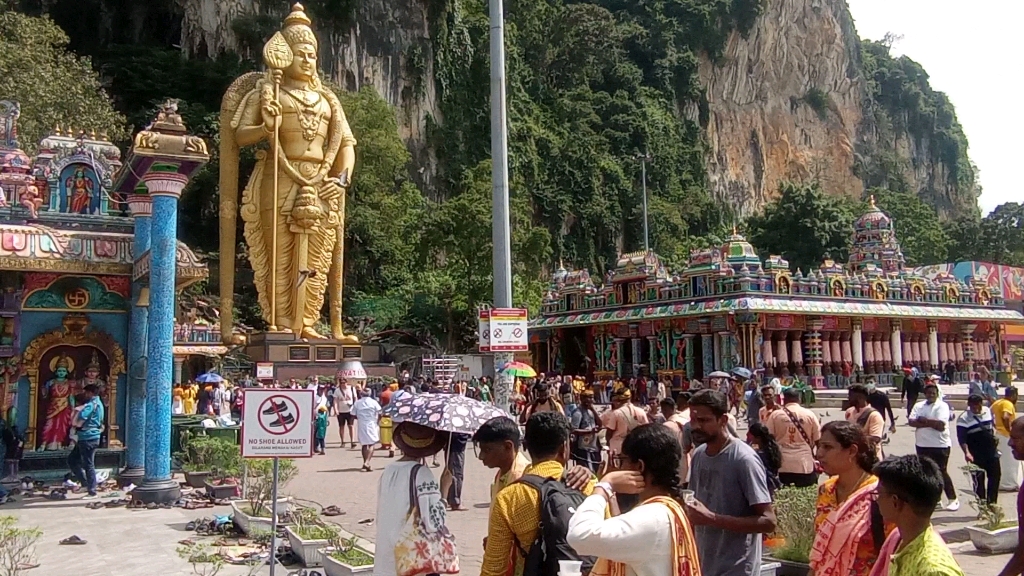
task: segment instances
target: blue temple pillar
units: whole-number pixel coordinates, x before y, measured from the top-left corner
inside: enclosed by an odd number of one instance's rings
[[[127,466],[119,475],[119,483],[123,486],[130,484],[141,485],[144,476],[146,445],[146,375],[144,370],[147,353],[148,308],[145,302],[139,302],[145,284],[140,280],[134,280],[132,284],[132,308],[129,327],[128,362],[127,435],[126,441],[127,453]],[[150,196],[143,194],[131,194],[129,198],[129,206],[134,217],[133,259],[137,260],[150,249],[152,204]]]
[[[150,301],[148,317],[146,396],[145,476],[143,485],[139,489],[145,493],[144,501],[173,502],[180,496],[179,484],[172,479],[170,441],[171,425],[173,370],[173,346],[176,252],[177,246],[176,233],[178,202],[182,190],[188,181],[188,177],[176,172],[159,172],[157,167],[143,177],[152,197],[153,212],[151,231]]]
[[[135,289],[130,352],[135,355],[129,371],[129,386],[137,386],[130,399],[129,416],[135,428],[129,446],[129,462],[135,465],[142,464],[144,472],[142,482],[133,492],[133,496],[144,503],[172,503],[180,497],[180,486],[172,479],[170,446],[172,398],[174,318],[177,244],[176,235],[178,200],[191,175],[210,159],[205,141],[189,134],[177,110],[177,102],[169,99],[160,109],[155,119],[136,136],[122,168],[115,177],[114,190],[130,197],[129,204],[145,190],[150,200],[148,267],[138,265],[145,254],[136,251],[135,256],[141,280],[148,274],[149,298],[145,324],[140,322],[142,314],[136,315],[142,288]],[[141,375],[141,363],[146,365],[145,375]],[[143,376],[144,385],[138,382],[137,376]],[[142,406],[135,402],[144,397]],[[145,415],[136,419],[135,412]],[[145,446],[140,456],[139,445]],[[146,362],[137,362],[144,355]]]

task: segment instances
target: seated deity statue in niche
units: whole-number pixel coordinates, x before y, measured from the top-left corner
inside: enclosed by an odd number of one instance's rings
[[[19,201],[20,205],[24,207],[29,213],[31,218],[38,218],[38,211],[43,203],[42,195],[37,186],[29,184],[21,194]]]

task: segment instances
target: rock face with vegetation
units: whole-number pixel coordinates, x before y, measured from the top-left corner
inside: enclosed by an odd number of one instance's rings
[[[966,140],[947,97],[930,89],[925,71],[909,58],[893,58],[889,52],[889,38],[882,42],[860,41],[845,0],[771,0],[749,32],[733,31],[721,57],[701,59],[701,79],[707,90],[709,117],[705,127],[709,147],[707,162],[709,181],[716,197],[738,208],[745,215],[760,209],[765,202],[777,194],[782,181],[818,181],[827,192],[858,198],[867,186],[889,186],[915,193],[947,217],[959,210],[976,210],[975,174],[967,157]]]
[[[707,185],[714,198],[731,206],[738,216],[750,216],[776,195],[783,181],[819,181],[828,193],[858,198],[867,186],[888,186],[915,193],[945,216],[975,206],[975,174],[966,154],[966,140],[946,96],[932,91],[922,68],[908,58],[892,58],[888,43],[860,42],[845,0],[669,0],[645,11],[626,2],[593,0],[575,3],[604,8],[617,23],[646,25],[657,36],[667,24],[678,30],[662,37],[676,46],[663,55],[697,57],[699,77],[692,94],[672,94],[677,115],[701,124]],[[427,135],[430,123],[444,123],[443,105],[438,97],[447,79],[441,75],[453,40],[473,42],[471,20],[485,17],[486,3],[470,0],[334,0],[310,5],[328,39],[323,49],[325,69],[338,84],[350,90],[372,84],[397,111],[401,134],[412,152],[419,182],[428,184],[440,168]],[[260,30],[277,21],[266,13],[267,0],[184,0],[183,44],[190,52],[212,56],[227,50],[249,50],[249,39],[260,40]],[[516,34],[526,12],[559,6],[562,2],[508,1],[511,53],[521,41]],[[587,23],[585,18],[567,24],[578,34]],[[551,20],[552,37],[544,40],[553,45],[560,23]],[[568,6],[554,13],[595,12]]]
[[[894,216],[910,262],[920,264],[980,256],[1004,263],[1024,262],[1021,206],[1008,204],[983,221],[977,212],[975,174],[952,104],[929,86],[926,72],[910,59],[890,56],[891,39],[859,41],[845,0],[505,0],[514,296],[516,304],[536,308],[553,261],[601,275],[619,254],[643,247],[641,161],[645,153],[651,245],[674,270],[684,266],[691,249],[720,242],[737,223],[762,252],[783,252],[801,266],[815,266],[822,255],[841,258],[866,189]],[[415,332],[452,351],[467,348],[475,339],[475,308],[491,298],[489,32],[487,0],[310,0],[305,7],[319,33],[321,67],[339,93],[360,143],[346,226],[346,309],[353,327],[368,333],[394,328]],[[263,43],[278,29],[290,3],[273,0],[7,0],[0,3],[0,43],[12,47],[0,60],[3,96],[23,100],[23,141],[38,141],[48,119],[89,124],[127,145],[127,133],[146,124],[156,104],[173,96],[190,128],[214,142],[218,136],[217,113],[224,90],[237,75],[258,67]],[[246,281],[248,262],[219,263],[217,251],[217,157],[194,177],[182,199],[179,236],[208,256],[212,266],[238,267],[237,317],[261,328]],[[801,230],[787,225],[793,213],[818,234],[821,246],[806,252]],[[254,160],[250,150],[242,158],[244,179]],[[57,77],[60,90],[45,89]]]

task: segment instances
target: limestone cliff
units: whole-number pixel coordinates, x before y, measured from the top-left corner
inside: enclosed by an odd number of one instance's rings
[[[723,56],[713,61],[705,57],[701,64],[701,78],[706,88],[708,119],[705,129],[709,148],[707,168],[713,194],[745,215],[755,211],[773,196],[782,180],[818,179],[829,192],[859,197],[866,186],[892,185],[895,177],[945,215],[959,208],[975,205],[973,169],[969,165],[956,167],[957,160],[941,158],[927,134],[913,133],[904,111],[885,110],[877,92],[885,87],[874,86],[862,60],[862,49],[845,0],[770,0],[755,26],[745,35],[733,31]],[[964,173],[952,174],[958,168]]]
[[[869,186],[892,186],[914,191],[944,215],[976,205],[974,170],[966,156],[966,142],[951,110],[903,110],[900,95],[883,92],[909,88],[878,85],[866,67],[864,51],[845,0],[763,0],[763,11],[751,28],[730,33],[724,52],[718,58],[701,57],[700,71],[706,102],[681,104],[689,117],[700,118],[707,144],[706,170],[712,194],[744,217],[771,201],[780,181],[818,179],[830,193],[859,197]],[[350,90],[372,84],[396,109],[401,133],[413,154],[416,177],[428,192],[438,164],[425,136],[430,121],[443,122],[434,79],[435,55],[431,40],[431,0],[339,0],[323,3],[324,17],[317,20],[322,37],[322,65],[332,80]],[[212,55],[228,49],[246,52],[245,43],[236,21],[247,18],[271,31],[279,24],[284,3],[265,0],[176,0],[183,11],[182,46],[192,54]],[[949,102],[927,85],[927,76],[913,61],[892,60],[907,69],[910,88],[943,105]],[[945,114],[949,130],[940,133],[927,125]]]

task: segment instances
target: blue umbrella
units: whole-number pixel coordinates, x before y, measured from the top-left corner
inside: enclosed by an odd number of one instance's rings
[[[732,369],[732,374],[740,377],[744,379],[748,379],[752,376],[752,372],[748,369],[743,367],[736,367]]]
[[[213,372],[209,372],[201,375],[197,377],[196,381],[202,383],[219,383],[224,381],[224,378],[217,374]]]

